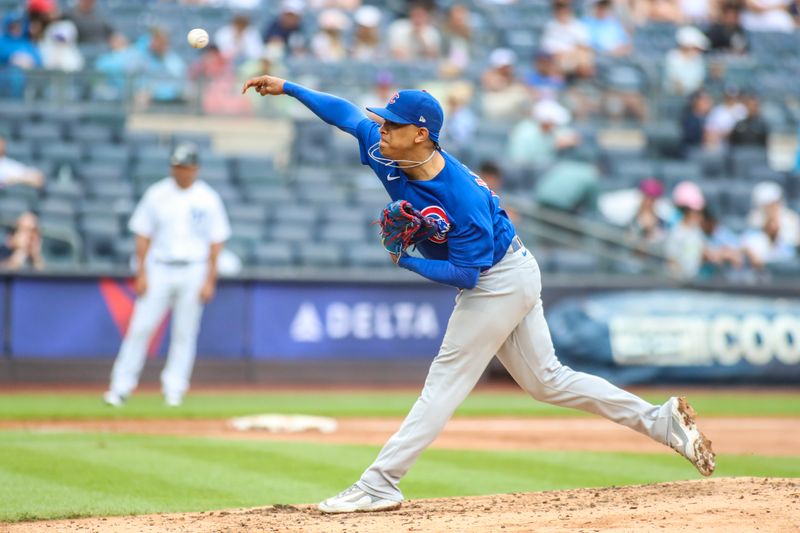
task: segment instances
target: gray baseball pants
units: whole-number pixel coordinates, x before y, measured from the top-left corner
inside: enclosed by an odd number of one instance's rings
[[[454,412],[474,387],[490,361],[495,354],[519,385],[536,400],[595,413],[646,435],[661,443],[666,443],[670,413],[668,403],[658,407],[595,376],[574,371],[558,362],[544,315],[541,297],[541,277],[538,265],[530,252],[523,247],[515,252],[510,250],[500,262],[483,274],[474,290],[460,290],[439,352],[432,363],[420,396],[398,430],[386,443],[375,461],[363,474],[357,484],[363,490],[375,496],[397,501],[404,499],[397,485],[426,447],[434,441]]]

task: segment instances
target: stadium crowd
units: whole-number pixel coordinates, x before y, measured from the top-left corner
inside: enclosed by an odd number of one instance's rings
[[[214,8],[228,17],[211,29],[212,43],[199,54],[182,43],[173,25],[129,20],[114,9],[125,2],[27,0],[25,10],[5,13],[0,40],[0,96],[6,99],[30,99],[28,76],[38,70],[93,74],[92,83],[81,99],[114,102],[130,96],[137,111],[197,99],[206,113],[249,115],[263,110],[301,120],[307,117],[291,102],[239,97],[241,80],[264,73],[295,78],[325,90],[340,91],[363,105],[385,101],[397,88],[410,82],[430,89],[446,105],[447,121],[442,146],[496,176],[495,183],[509,194],[531,194],[542,205],[581,216],[596,217],[627,229],[632,238],[664,251],[675,274],[684,278],[706,278],[720,273],[739,279],[752,278],[772,264],[795,264],[800,243],[799,193],[790,170],[769,168],[768,150],[771,134],[792,132],[800,115],[800,94],[790,88],[800,24],[800,1],[780,0],[477,0],[462,2],[424,0],[373,2],[354,0],[185,0],[181,2],[138,2],[139,7],[172,5]],[[598,140],[598,131],[606,125],[632,125],[645,134],[645,146],[632,156],[609,149]],[[42,173],[3,155],[0,161],[0,183],[23,179],[31,186],[41,187]],[[331,67],[364,74],[357,83],[344,76],[330,81],[317,73]],[[403,65],[423,69],[403,75]],[[762,83],[754,83],[753,72],[763,73]]]

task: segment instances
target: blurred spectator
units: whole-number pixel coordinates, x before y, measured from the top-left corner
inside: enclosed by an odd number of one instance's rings
[[[597,211],[597,205],[599,189],[598,173],[596,167],[592,164],[581,161],[563,160],[555,163],[540,176],[535,187],[534,194],[536,201],[544,206],[572,214],[591,215]]]
[[[553,9],[554,18],[547,23],[542,36],[541,45],[543,50],[554,55],[557,63],[562,74],[569,77],[592,77],[594,73],[594,59],[590,44],[590,35],[586,26],[575,17],[571,3],[566,0],[554,0]]]
[[[216,44],[211,44],[202,50],[202,54],[195,62],[191,64],[188,70],[188,77],[193,80],[202,79],[212,79],[216,77],[223,77],[228,76],[231,72],[231,62],[228,56],[225,55]]]
[[[684,23],[688,23],[705,26],[716,16],[716,8],[719,0],[677,0],[681,11]]]
[[[287,76],[283,62],[283,46],[278,42],[270,44],[264,44],[259,58],[245,63],[238,69],[239,86],[251,78],[267,74],[283,78]],[[284,114],[292,105],[291,99],[269,98],[262,98],[256,93],[248,93],[251,107],[255,106],[260,109],[279,114]]]
[[[504,181],[501,169],[494,161],[483,161],[479,167],[478,174],[485,183],[488,188],[496,195],[500,195],[503,191],[504,185]],[[511,220],[516,223],[519,219],[519,215],[517,211],[509,206],[501,206]],[[502,196],[501,201],[502,204]]]
[[[27,16],[27,33],[29,38],[33,41],[38,43],[43,39],[45,30],[49,24],[56,20],[58,16],[58,7],[54,0],[28,0],[26,12]]]
[[[557,102],[550,100],[543,100],[538,102],[533,106],[530,118],[526,118],[516,124],[509,135],[509,144],[508,157],[511,162],[518,165],[530,165],[536,168],[545,168],[553,164],[559,152],[577,145],[580,139],[576,133],[567,127],[570,121],[569,112]]]
[[[446,75],[453,76],[463,71],[468,65],[473,54],[472,49],[472,29],[470,21],[470,12],[468,6],[461,4],[455,4],[450,7],[442,30],[443,50],[446,63],[443,71]]]
[[[262,31],[263,42],[268,43],[281,43],[287,53],[291,53],[295,51],[302,51],[305,47],[305,40],[301,31],[305,4],[304,0],[283,0],[281,4],[281,10],[278,16],[264,27]]]
[[[740,146],[745,145],[767,147],[768,132],[769,133],[767,124],[760,114],[760,102],[758,97],[753,94],[749,94],[743,99],[747,114],[745,118],[736,123],[730,135],[730,142],[731,146]]]
[[[310,4],[311,8],[317,11],[327,8],[335,8],[350,12],[356,10],[361,4],[361,0],[310,0]]]
[[[621,23],[614,13],[611,0],[591,0],[592,6],[591,14],[583,19],[589,35],[589,44],[596,52],[616,56],[628,55],[632,50],[632,45],[630,37]]]
[[[386,57],[384,46],[380,33],[381,13],[377,7],[373,6],[363,6],[354,13],[355,30],[351,53],[352,58],[359,61],[375,61]]]
[[[708,115],[705,126],[705,146],[709,149],[720,149],[727,145],[730,134],[737,122],[743,119],[747,116],[747,110],[740,100],[740,94],[737,88],[731,87],[727,87],[722,102],[713,108]]]
[[[698,29],[694,27],[687,26],[679,29],[676,33],[676,40],[679,48],[671,50],[667,53],[664,65],[664,90],[670,94],[681,95],[687,95],[701,88],[705,80],[706,74],[706,69],[703,52],[708,49],[709,42],[705,35]]]
[[[631,0],[630,15],[636,26],[643,26],[651,22],[676,24],[680,24],[684,22],[684,15],[679,4],[678,0]]]
[[[6,154],[6,142],[4,138],[0,136],[0,190],[4,187],[16,185],[27,185],[35,188],[39,188],[43,186],[45,179],[44,174],[38,169],[27,166],[20,162],[10,158]]]
[[[114,28],[102,14],[95,9],[96,0],[78,0],[74,8],[68,11],[64,14],[64,18],[73,22],[77,30],[77,39],[80,44],[96,43],[99,44],[107,42],[114,31]]]
[[[128,76],[135,71],[139,62],[139,51],[131,47],[126,37],[118,33],[113,33],[109,39],[109,51],[97,57],[95,61],[95,70],[105,76],[104,80],[96,84],[94,88],[96,97],[106,100],[116,100],[122,98],[125,90]]]
[[[693,94],[684,110],[681,122],[682,136],[682,144],[684,151],[690,148],[703,146],[705,135],[705,126],[708,115],[714,105],[714,101],[705,89],[700,89]]]
[[[752,209],[748,217],[748,225],[754,229],[764,228],[769,220],[774,220],[777,239],[786,246],[794,249],[800,246],[800,216],[794,211],[785,205],[783,191],[780,185],[774,182],[765,181],[757,184],[754,188],[752,194]]]
[[[235,75],[232,64],[228,57],[221,52],[217,46],[212,44],[204,49],[201,56],[191,65],[188,71],[189,79],[201,82],[199,89],[202,94],[202,100],[203,110],[208,113],[231,114],[245,114],[251,110],[251,100],[241,97],[238,81]]]
[[[761,271],[770,264],[783,263],[796,259],[796,248],[788,245],[785,241],[780,238],[781,229],[781,220],[775,216],[769,216],[764,220],[762,228],[752,229],[745,233],[742,239],[742,247],[745,255],[751,264],[756,270]]]
[[[252,26],[249,18],[246,14],[240,13],[234,16],[230,23],[220,28],[214,35],[213,42],[224,56],[236,64],[240,64],[248,60],[257,59],[261,53],[263,42],[257,29]]]
[[[447,108],[444,113],[448,118],[442,133],[444,144],[452,152],[462,154],[468,151],[476,140],[475,135],[479,120],[471,107],[474,91],[472,84],[466,81],[459,81],[452,84],[447,95]]]
[[[789,12],[789,6],[793,0],[746,0],[744,3],[746,8],[741,18],[741,23],[746,31],[778,32],[792,33],[795,29],[795,23]]]
[[[684,181],[677,184],[673,192],[673,202],[680,214],[680,220],[670,229],[665,244],[665,253],[669,262],[671,271],[678,277],[684,279],[691,279],[698,275],[703,259],[704,242],[705,238],[701,228],[702,218],[702,211],[705,206],[705,199],[698,185],[690,181]]]
[[[3,18],[2,36],[0,40],[0,66],[10,65],[23,70],[35,69],[42,66],[42,60],[38,49],[32,41],[27,36],[24,17],[16,13],[10,13]]]
[[[25,212],[18,216],[14,231],[7,237],[6,241],[0,248],[0,269],[11,270],[19,270],[31,267],[37,270],[44,270],[45,264],[41,250],[41,238],[36,215],[30,212]]]
[[[70,20],[62,20],[50,24],[45,31],[43,40],[39,47],[42,57],[43,65],[46,69],[67,72],[76,72],[84,69],[84,59],[77,45],[77,31],[75,26]]]
[[[360,97],[358,101],[361,109],[368,107],[380,107],[385,106],[392,96],[396,91],[394,75],[389,71],[379,71],[375,79],[374,83],[365,94]],[[376,119],[380,118],[375,115],[372,116]],[[366,114],[371,115],[368,110]]]
[[[325,62],[337,62],[347,58],[347,47],[344,41],[343,32],[349,28],[350,24],[350,20],[342,11],[335,9],[326,9],[319,14],[318,20],[319,32],[312,38],[311,45],[311,50],[314,56],[318,59]]]
[[[431,11],[427,2],[414,2],[410,4],[408,19],[395,20],[388,28],[388,38],[389,48],[393,57],[399,60],[435,59],[441,57],[442,39],[439,31],[433,24]]]
[[[656,206],[656,202],[662,197],[664,190],[664,186],[658,179],[652,178],[648,178],[642,180],[639,184],[638,189],[641,198],[639,206],[631,224],[631,231],[637,239],[646,243],[651,244],[662,242],[666,236],[666,224],[657,211]]]
[[[526,85],[531,89],[534,99],[551,99],[556,100],[565,88],[565,82],[564,78],[559,71],[554,56],[548,52],[541,51],[535,55],[534,69],[525,79]]]
[[[800,27],[800,0],[794,0],[789,7],[789,11],[790,15],[794,18],[796,26]]]
[[[180,3],[184,4],[205,5],[217,7],[223,7],[235,10],[253,10],[261,7],[263,0],[181,0]]]
[[[741,54],[745,53],[748,47],[747,36],[741,24],[740,17],[741,10],[738,3],[726,2],[722,7],[721,15],[719,19],[711,25],[707,32],[708,40],[709,38],[711,50]]]
[[[745,262],[741,249],[739,237],[731,230],[719,222],[718,218],[712,209],[707,204],[703,209],[701,227],[704,237],[703,263],[699,274],[701,278],[710,278],[721,272],[727,266],[737,269],[741,268]]]
[[[488,68],[482,75],[481,79],[483,91],[482,100],[482,113],[484,117],[493,120],[512,120],[517,118],[522,110],[528,105],[530,100],[528,92],[524,85],[516,78],[515,70],[516,54],[509,49],[500,48],[493,51],[490,55]]]
[[[186,67],[184,61],[174,52],[170,50],[169,37],[165,31],[155,27],[150,34],[138,42],[139,50],[136,67],[137,79],[137,100],[140,105],[153,101],[165,103],[181,101],[184,97],[184,82]]]

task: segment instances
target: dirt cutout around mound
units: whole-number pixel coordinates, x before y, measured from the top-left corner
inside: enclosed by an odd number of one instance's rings
[[[336,532],[487,531],[586,532],[609,531],[621,532],[670,531],[741,532],[745,531],[780,532],[800,531],[800,479],[718,478],[712,479],[615,488],[590,489],[409,501],[399,510],[390,512],[338,515],[324,515],[309,505],[279,505],[260,508],[193,513],[81,519],[13,524],[7,526],[8,533],[23,533],[49,531],[95,533],[165,532],[169,533],[252,532]]]

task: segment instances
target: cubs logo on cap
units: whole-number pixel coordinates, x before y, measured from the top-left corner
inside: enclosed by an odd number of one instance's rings
[[[367,110],[388,121],[399,124],[411,124],[428,129],[430,138],[435,142],[439,142],[439,135],[444,119],[444,114],[440,103],[429,92],[422,90],[404,90],[396,93],[390,98],[385,108],[367,107]]]

